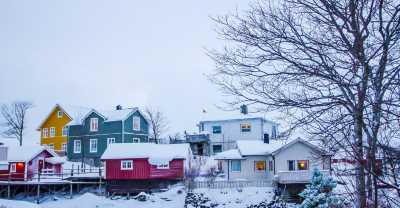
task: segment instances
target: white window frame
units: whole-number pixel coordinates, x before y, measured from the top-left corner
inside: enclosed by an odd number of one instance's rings
[[[51,143],[47,145],[48,148],[52,150],[54,150],[54,145],[55,144]]]
[[[167,164],[157,164],[156,168],[159,169],[170,169],[169,163]]]
[[[62,111],[58,111],[57,113],[57,117],[60,118],[62,118],[63,114],[63,112]]]
[[[90,139],[89,146],[90,153],[96,153],[98,149],[98,140],[96,139]],[[96,146],[95,150],[94,147],[92,150],[92,143],[95,144],[95,148]]]
[[[287,160],[287,168],[288,166],[287,170],[290,171],[296,171],[297,170],[296,165],[297,165],[296,160]],[[290,161],[293,161],[293,170],[290,170]]]
[[[241,160],[230,160],[231,162],[230,166],[231,164],[231,172],[237,172],[237,173],[241,172],[242,168]],[[232,165],[233,161],[241,163],[240,164],[240,170],[233,170],[233,163]]]
[[[48,138],[49,134],[48,136],[49,131],[48,133],[48,128],[43,128],[42,131],[43,131],[42,134],[43,138]]]
[[[82,144],[81,140],[74,140],[74,144],[73,151],[75,153],[81,153],[82,145]],[[77,145],[79,142],[79,148],[78,150]]]
[[[90,132],[97,132],[98,130],[98,118],[90,118]],[[96,128],[94,128],[94,125],[92,124],[96,123]]]
[[[140,143],[140,138],[135,137],[135,138],[132,139],[133,143]]]
[[[252,127],[251,123],[241,123],[240,125],[240,129],[241,133],[250,133],[252,129]],[[243,129],[249,129],[249,131],[243,131]],[[251,128],[244,128],[242,127],[247,126]]]
[[[133,160],[121,160],[121,170],[133,170]],[[130,166],[129,168],[127,164],[130,164]]]
[[[64,126],[62,129],[62,136],[68,136],[68,126]]]
[[[132,125],[133,130],[138,131],[140,131],[141,128],[140,123],[140,117],[136,116],[134,116],[132,120],[132,123],[133,127]],[[137,125],[134,124],[137,123]],[[135,127],[136,126],[138,127]]]
[[[11,163],[10,166],[10,171],[11,173],[15,173],[16,171],[16,163]]]
[[[110,144],[115,143],[116,139],[114,138],[107,138],[107,146]]]
[[[61,149],[63,152],[67,152],[67,146],[68,148],[67,143],[62,143],[61,148]]]
[[[55,127],[50,127],[50,135],[51,139],[53,136],[54,138],[56,134],[56,130]]]

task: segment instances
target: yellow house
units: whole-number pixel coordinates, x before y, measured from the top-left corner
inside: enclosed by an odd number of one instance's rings
[[[68,128],[67,124],[73,120],[77,118],[78,115],[83,115],[84,113],[90,111],[86,108],[72,107],[65,108],[58,104],[57,103],[50,113],[44,120],[38,128],[37,130],[41,132],[41,137],[40,141],[41,145],[45,145],[59,153],[64,154],[66,153],[67,149]],[[67,111],[64,109],[68,109]]]

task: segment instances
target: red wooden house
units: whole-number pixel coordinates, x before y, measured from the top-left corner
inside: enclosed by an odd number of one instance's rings
[[[136,192],[160,187],[184,179],[185,173],[190,167],[191,150],[188,144],[163,144],[141,143],[116,143],[108,146],[101,159],[104,163],[105,177],[107,184],[107,191],[112,192]]]
[[[63,159],[57,155],[54,151],[41,146],[13,146],[9,147],[3,146],[0,149],[0,180],[31,180],[35,178],[39,173],[54,174],[62,174],[62,169]]]

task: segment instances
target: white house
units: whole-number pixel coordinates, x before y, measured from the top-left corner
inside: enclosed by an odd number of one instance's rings
[[[214,158],[222,162],[222,170],[227,180],[247,180],[251,181],[258,180],[276,182],[281,184],[304,183],[308,183],[311,178],[312,169],[315,167],[321,170],[323,173],[328,174],[330,167],[330,155],[326,154],[322,149],[302,139],[298,138],[287,142],[273,139],[266,143],[259,140],[241,140],[237,141],[237,148],[219,153]]]
[[[232,149],[236,147],[236,141],[241,140],[255,140],[262,141],[276,138],[278,129],[278,124],[272,121],[267,120],[261,117],[248,117],[244,118],[221,120],[208,120],[199,122],[199,132],[204,134],[208,134],[209,139],[208,143],[209,147],[209,154],[215,154],[224,151]]]

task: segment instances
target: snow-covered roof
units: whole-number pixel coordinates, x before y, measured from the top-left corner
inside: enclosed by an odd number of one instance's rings
[[[69,125],[78,125],[82,124],[83,120],[93,112],[101,116],[105,119],[106,122],[113,121],[122,121],[126,119],[132,114],[137,111],[141,114],[143,115],[136,106],[133,108],[128,108],[117,110],[118,109],[110,110],[98,110],[92,109],[88,111],[79,119],[74,120],[74,121],[69,123]]]
[[[25,145],[21,146],[16,146],[8,147],[7,160],[7,161],[12,162],[28,162],[43,151],[46,150],[54,157],[58,157],[58,155],[53,151],[52,150],[42,146],[36,145]]]
[[[64,157],[60,157],[56,156],[57,157],[53,157],[45,158],[45,161],[51,164],[63,164],[65,162],[65,158]]]
[[[70,124],[74,122],[74,121],[78,121],[82,119],[91,109],[89,108],[78,106],[68,105],[64,105],[56,104],[54,107],[44,119],[41,123],[37,129],[40,130],[40,129],[44,124],[47,120],[51,114],[57,107],[61,109],[65,115],[69,117],[72,121],[71,120]]]
[[[219,153],[214,156],[214,159],[219,160],[237,159],[243,159],[243,158],[238,150],[239,149],[233,149],[229,150],[222,152]]]
[[[190,148],[189,144],[165,144],[143,143],[113,143],[108,146],[106,150],[101,157],[102,160],[113,159],[130,159],[147,158],[150,164],[158,164],[168,162],[174,159],[187,159],[191,154]]]
[[[265,118],[252,115],[245,115],[241,114],[241,115],[229,117],[225,117],[222,119],[208,119],[200,121],[199,123],[206,123],[229,122],[234,122],[250,120],[262,120],[267,123],[270,123],[277,124],[276,122],[266,119]]]
[[[248,155],[266,155],[271,154],[286,144],[286,141],[280,140],[270,140],[268,144],[260,140],[238,140],[237,143],[238,150],[240,151],[241,155],[245,156]]]

